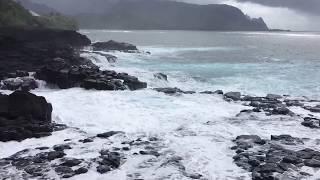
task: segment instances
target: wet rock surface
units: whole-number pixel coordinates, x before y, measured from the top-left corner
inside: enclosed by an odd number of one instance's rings
[[[267,115],[294,115],[294,113],[290,111],[287,105],[288,102],[289,104],[289,101],[285,101],[284,99],[280,99],[284,97],[283,96],[271,94],[269,94],[265,97],[261,97],[247,96],[243,96],[245,97],[241,98],[241,102],[242,101],[250,102],[246,105],[253,107],[254,109],[251,110],[254,112],[266,112]],[[295,105],[297,104],[292,103],[291,106]]]
[[[224,94],[224,96],[226,99],[230,99],[234,101],[239,101],[241,98],[241,93],[239,92],[228,92]]]
[[[304,126],[311,128],[320,128],[320,119],[312,117],[305,117],[303,120],[303,122],[301,124]]]
[[[147,87],[147,84],[138,80],[138,78],[129,75],[125,73],[117,73],[114,71],[102,71],[94,65],[86,64],[88,65],[79,65],[79,66],[67,64],[65,60],[60,58],[56,58],[46,66],[36,73],[36,77],[47,82],[60,86],[58,87],[64,89],[74,87],[82,87],[86,89],[107,90],[123,90],[127,89],[134,90],[142,89]]]
[[[64,144],[57,144],[53,146],[45,147],[39,147],[24,149],[14,154],[0,160],[0,177],[4,178],[15,179],[23,178],[28,179],[34,178],[37,179],[56,179],[76,177],[81,174],[96,172],[97,174],[106,175],[120,168],[126,161],[130,161],[131,165],[137,166],[137,172],[133,171],[127,171],[127,179],[145,179],[140,175],[139,170],[149,170],[156,168],[165,170],[169,167],[175,167],[183,178],[201,179],[202,174],[189,172],[182,162],[184,160],[170,151],[162,151],[166,147],[163,140],[157,137],[142,135],[135,137],[128,137],[125,133],[121,133],[116,136],[110,136],[108,139],[95,137],[86,137],[92,139],[89,145],[72,139]],[[120,131],[110,131],[110,135],[111,133]]]
[[[13,33],[7,30],[0,30],[0,80],[6,79],[2,82],[1,89],[15,90],[20,89],[28,91],[39,87],[34,79],[25,77],[29,75],[29,72],[36,72],[36,78],[58,86],[63,89],[75,87],[82,87],[86,89],[109,90],[122,90],[126,89],[135,90],[146,88],[147,84],[138,80],[138,78],[129,75],[125,73],[117,73],[113,71],[102,71],[88,59],[81,57],[79,53],[81,48],[90,45],[90,41],[87,37],[76,32],[70,31],[42,30],[19,30],[14,30]],[[124,43],[119,43],[114,41],[110,41],[105,43],[97,43],[92,46],[99,48],[121,51],[137,50],[135,46]],[[104,55],[108,61],[112,63],[116,61],[116,57],[111,55]],[[9,78],[18,78],[16,79],[7,79]],[[39,36],[35,35],[39,32]]]
[[[137,47],[134,45],[127,43],[110,40],[111,41],[103,42],[97,42],[92,44],[91,46],[92,46],[94,51],[118,51],[129,52],[133,52],[138,51]]]
[[[169,95],[180,94],[193,94],[197,92],[193,91],[184,91],[180,89],[175,87],[176,88],[172,88],[168,87],[169,88],[154,88],[155,91],[161,92]]]
[[[288,178],[301,179],[309,178],[308,173],[304,172],[302,167],[308,167],[314,168],[319,167],[319,160],[320,152],[309,148],[304,148],[304,140],[299,138],[293,137],[289,135],[272,135],[270,139],[263,139],[258,136],[254,135],[243,135],[238,137],[233,141],[236,145],[231,148],[237,153],[233,158],[236,165],[248,171],[252,172],[252,180],[277,179],[284,179]]]
[[[20,77],[16,78],[10,78],[3,80],[0,86],[0,89],[6,90],[10,90],[13,91],[18,90],[29,91],[35,89],[39,87],[38,82],[32,77]]]
[[[0,95],[0,141],[9,141],[14,140],[19,141],[23,140],[27,138],[35,137],[37,138],[50,135],[53,130],[54,125],[51,121],[52,105],[48,103],[44,97],[34,95],[28,92],[16,91],[9,95]]]

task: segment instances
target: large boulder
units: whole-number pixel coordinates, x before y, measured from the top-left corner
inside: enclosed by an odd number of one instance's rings
[[[97,42],[92,44],[92,47],[94,51],[122,51],[127,52],[134,51],[138,51],[137,47],[134,45],[127,43],[110,40],[111,41],[105,42]]]
[[[224,94],[224,97],[228,99],[235,100],[233,101],[237,101],[241,100],[241,93],[239,92],[228,92]]]
[[[126,73],[119,73],[117,76],[118,79],[122,79],[123,80],[125,85],[131,90],[135,90],[142,89],[147,87],[147,83],[139,81],[137,77],[131,76]]]
[[[37,96],[28,92],[22,91],[16,91],[9,95],[0,95],[0,141],[6,141],[15,140],[19,141],[23,140],[27,138],[36,137],[41,137],[50,135],[53,130],[53,126],[51,122],[51,118],[52,108],[51,104],[47,102],[45,98],[40,96]]]

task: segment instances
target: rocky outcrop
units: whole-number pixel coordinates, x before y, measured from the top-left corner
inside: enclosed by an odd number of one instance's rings
[[[1,83],[3,89],[16,90],[16,89],[29,90],[37,87],[36,81],[31,78],[8,79],[22,75],[30,74],[27,72],[36,72],[36,78],[54,84],[63,89],[74,87],[82,87],[86,89],[109,90],[122,90],[127,89],[134,90],[146,88],[147,84],[138,80],[138,78],[129,75],[125,73],[117,73],[113,71],[102,71],[88,59],[81,57],[78,52],[80,48],[91,44],[90,40],[85,36],[73,31],[51,30],[33,30],[11,29],[2,29],[0,32],[0,79],[7,79]],[[97,47],[124,51],[136,49],[136,47],[132,45],[124,43],[118,43],[114,41],[110,41],[100,47],[98,44]],[[116,57],[112,56],[108,56],[108,61],[115,61]]]
[[[305,117],[303,120],[303,122],[301,124],[306,127],[313,128],[320,128],[320,119],[313,117]]]
[[[242,100],[241,99],[241,93],[239,92],[228,92],[224,94],[224,96],[226,99],[230,99],[236,101]]]
[[[11,91],[18,90],[29,91],[35,89],[39,86],[36,80],[32,77],[20,77],[16,78],[12,78],[6,79],[2,81],[2,84],[0,84],[0,89],[9,90],[13,90]]]
[[[247,106],[248,105],[254,108],[250,111],[253,112],[266,112],[267,115],[294,115],[294,113],[290,111],[287,104],[291,106],[296,105],[300,105],[301,103],[294,102],[293,100],[283,100],[283,96],[271,94],[269,94],[265,97],[256,97],[247,95],[239,99],[242,101],[248,102]]]
[[[77,49],[91,44],[90,40],[85,36],[73,31],[55,30],[37,29],[39,30],[31,29],[2,28],[0,31],[0,79],[10,78],[22,70],[26,72],[35,72],[43,67],[55,58],[60,57],[65,59],[70,64],[83,64],[84,59],[80,57],[77,52]]]
[[[236,154],[233,158],[236,165],[248,171],[252,172],[252,180],[277,179],[284,179],[289,178],[291,173],[295,178],[299,179],[303,179],[308,178],[308,173],[304,171],[301,167],[306,166],[310,168],[316,168],[320,167],[320,152],[312,149],[305,148],[301,148],[304,144],[304,139],[293,137],[289,135],[281,135],[277,136],[273,135],[271,136],[271,140],[265,140],[255,135],[242,135],[237,137],[234,141],[236,145],[231,148],[231,149],[235,150]],[[299,149],[297,150],[290,150],[292,149]]]
[[[16,91],[9,95],[0,95],[0,141],[9,141],[14,140],[19,141],[23,140],[27,138],[35,137],[37,138],[50,135],[54,128],[51,119],[52,107],[50,103],[48,103],[44,97],[37,96],[28,92]]]
[[[130,137],[119,131],[112,131],[103,133],[91,137],[84,136],[91,141],[86,143],[72,139],[65,139],[62,143],[51,146],[43,146],[21,150],[7,157],[0,159],[0,177],[4,179],[52,179],[53,176],[56,179],[68,178],[73,177],[77,180],[77,175],[86,173],[90,171],[87,175],[89,175],[95,171],[102,174],[111,173],[121,167],[128,159],[142,157],[159,158],[162,154],[163,144],[161,139],[153,136],[148,136]],[[173,158],[164,164],[162,158],[158,160],[159,164],[158,167],[171,166],[170,161],[181,161],[183,158]],[[194,176],[197,174],[187,174],[185,168],[181,163],[181,170],[188,176]],[[90,146],[95,146],[97,142],[99,144],[104,148],[98,148],[90,149]],[[127,174],[129,176],[138,178],[139,175],[131,174]],[[116,139],[119,143],[112,143]],[[111,138],[109,139],[101,139],[99,138]],[[78,157],[80,153],[82,157]]]
[[[180,89],[175,87],[176,88],[172,88],[168,87],[166,88],[154,88],[154,90],[160,92],[171,95],[178,94],[193,94],[197,92],[191,91],[184,91]]]
[[[49,83],[56,84],[60,88],[64,89],[74,87],[82,87],[86,89],[107,90],[123,90],[127,89],[134,90],[142,89],[147,87],[147,84],[138,80],[138,78],[129,75],[125,73],[117,73],[114,71],[101,71],[97,66],[89,64],[87,65],[72,65],[68,64],[65,60],[60,58],[56,58],[49,63],[39,71],[36,73],[36,77]]]
[[[91,45],[94,51],[117,51],[130,52],[134,52],[138,51],[137,47],[135,45],[127,43],[110,40],[111,41],[103,42],[98,42],[94,43]]]

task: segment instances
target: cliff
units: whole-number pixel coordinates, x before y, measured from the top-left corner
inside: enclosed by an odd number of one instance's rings
[[[120,1],[107,10],[102,14],[91,14],[87,13],[83,14],[78,14],[74,16],[77,20],[81,28],[106,29],[135,29],[148,30],[152,29],[171,30],[201,30],[234,31],[264,31],[269,29],[262,18],[251,18],[246,15],[239,9],[233,6],[216,4],[208,5],[199,5],[183,3],[179,2],[167,1],[137,0],[135,1]]]

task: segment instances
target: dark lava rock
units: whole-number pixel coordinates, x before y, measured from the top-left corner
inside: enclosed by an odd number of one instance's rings
[[[299,151],[297,151],[297,156],[303,159],[311,159],[316,156],[320,156],[320,152],[316,151],[312,149],[307,148]]]
[[[161,155],[156,151],[140,151],[138,152],[142,155],[152,155],[157,157]]]
[[[87,139],[79,140],[79,142],[85,143],[89,143],[95,141],[91,138],[85,138]]]
[[[88,59],[79,56],[79,49],[90,44],[90,40],[85,36],[73,31],[45,30],[23,30],[13,29],[12,31],[2,28],[0,31],[0,79],[20,77],[28,74],[23,72],[36,72],[36,78],[58,86],[63,89],[74,87],[83,87],[87,89],[108,90],[122,90],[126,89],[135,90],[146,88],[147,84],[138,80],[139,79],[124,73],[110,73],[110,71],[102,71]],[[19,81],[5,80],[2,88],[13,90],[19,89],[26,90],[37,88],[35,81],[20,78]],[[107,57],[108,60],[113,61],[115,57]],[[118,43],[123,46],[129,48],[126,44]],[[110,42],[109,45],[115,43]]]
[[[221,94],[222,96],[223,92],[222,90],[217,90],[215,91],[203,91],[199,93],[202,94]]]
[[[121,51],[125,52],[138,51],[137,47],[133,45],[128,43],[118,42],[111,40],[107,42],[97,42],[92,44],[91,46],[92,46],[94,51]]]
[[[47,102],[45,98],[40,96],[37,96],[28,92],[20,91],[16,91],[9,95],[0,95],[0,141],[6,141],[15,140],[20,141],[28,138],[35,137],[41,137],[50,135],[53,130],[53,126],[51,122],[51,118],[52,108],[51,104]]]
[[[67,149],[72,149],[70,145],[66,144],[60,144],[62,145],[57,145],[53,146],[53,149],[56,151],[63,151]]]
[[[154,88],[154,90],[160,92],[171,95],[174,94],[180,93],[184,93],[185,92],[180,89],[175,87],[176,88]]]
[[[271,135],[271,140],[277,141],[281,141],[282,144],[290,145],[303,144],[303,141],[301,139],[293,137],[289,135],[278,135],[280,136],[275,135]]]
[[[112,170],[111,169],[109,166],[105,165],[100,165],[98,166],[97,167],[97,173],[98,171],[101,175],[102,174],[106,173]]]
[[[311,106],[304,106],[303,108],[310,111],[310,112],[319,113],[320,113],[320,106],[318,105],[313,107]]]
[[[310,149],[304,149],[299,151],[295,151],[284,148],[288,146],[295,146],[303,144],[302,139],[296,138],[289,135],[281,135],[277,136],[273,135],[271,136],[271,140],[264,140],[257,136],[251,135],[243,135],[237,137],[234,141],[237,145],[231,148],[231,149],[235,150],[237,154],[233,158],[236,165],[248,171],[252,172],[252,179],[257,180],[261,180],[270,179],[270,180],[286,178],[288,174],[284,172],[289,172],[293,171],[297,173],[300,173],[300,168],[304,165],[312,167],[320,167],[320,152]],[[264,143],[253,143],[256,141],[258,142],[262,141]],[[317,159],[319,156],[319,160]]]
[[[75,173],[72,169],[72,168],[65,166],[59,166],[55,168],[56,173],[60,175],[64,178],[69,178],[75,175]]]
[[[88,169],[83,167],[81,167],[77,169],[73,172],[78,175],[79,174],[84,174],[88,172]]]
[[[50,148],[48,147],[38,147],[34,149],[42,150],[46,150]]]
[[[312,159],[308,160],[305,160],[304,163],[306,166],[319,168],[320,166],[320,160]]]
[[[11,160],[13,161],[10,163],[18,169],[21,169],[32,164],[31,158],[29,157],[19,157],[17,158]]]
[[[241,136],[237,136],[236,139],[236,143],[242,142],[253,143],[262,145],[266,143],[267,142],[259,137],[260,136],[254,135],[239,135]]]
[[[42,166],[36,165],[30,165],[24,168],[26,169],[23,170],[26,170],[24,171],[33,176],[41,176],[43,175],[43,171],[42,173],[43,169],[40,167]]]
[[[155,72],[154,77],[158,79],[167,81],[168,79],[167,80],[167,75],[162,73],[156,73]]]
[[[217,90],[213,92],[215,93],[213,94],[219,94],[223,95],[223,91],[221,90]]]
[[[111,152],[105,151],[101,151],[101,157],[100,155],[101,160],[99,162],[100,165],[106,165],[112,168],[118,168],[120,165],[121,161],[121,157],[119,153],[117,152]]]
[[[30,77],[21,77],[17,78],[12,78],[6,79],[2,81],[3,85],[2,84],[1,89],[10,90],[15,91],[13,90],[18,90],[29,91],[38,88],[38,84],[34,78]]]
[[[269,94],[265,97],[268,99],[275,100],[283,98],[283,96],[274,94]]]
[[[268,173],[277,172],[281,173],[285,172],[276,164],[272,163],[268,163],[261,165],[257,167],[256,171],[262,172],[263,173]]]
[[[305,117],[303,122],[301,124],[304,126],[311,128],[320,128],[320,119],[315,118],[311,117]]]
[[[122,80],[124,81],[123,83],[131,90],[137,90],[142,89],[147,87],[147,83],[139,81],[137,77],[131,76],[125,73],[118,73],[117,76],[117,78]]]
[[[47,159],[51,161],[52,160],[61,158],[65,156],[66,154],[64,152],[60,151],[50,151],[52,152],[48,152],[47,157]]]
[[[247,96],[245,96],[240,100],[245,101],[258,102],[263,101],[266,99],[263,97],[258,97],[246,95]]]
[[[273,113],[271,114],[278,115],[287,115],[291,113],[291,111],[287,108],[283,106],[278,106],[271,111]]]
[[[301,107],[305,105],[298,100],[290,100],[286,99],[286,100],[283,101],[285,102],[287,106],[300,106]]]
[[[130,149],[129,147],[123,147],[122,150],[127,151],[131,150]]]
[[[302,160],[296,156],[292,155],[288,155],[290,156],[286,156],[281,160],[285,163],[297,164],[302,163]]]
[[[242,100],[241,99],[241,93],[239,92],[227,92],[229,93],[225,93],[224,96],[225,98],[230,99],[236,101]]]
[[[73,159],[68,159],[64,160],[64,162],[60,165],[65,166],[71,167],[76,166],[82,163],[82,161],[78,159],[72,158]]]
[[[260,97],[246,96],[241,99],[243,101],[249,101],[251,102],[247,105],[254,107],[254,112],[259,112],[263,111],[267,112],[266,115],[291,115],[289,116],[294,115],[294,113],[290,111],[287,107],[282,101],[278,100],[279,98],[275,95],[270,95],[267,97]]]
[[[120,131],[108,131],[110,132],[100,133],[102,134],[97,134],[97,137],[102,138],[108,138],[114,135],[121,133],[124,133]]]
[[[87,63],[87,65],[72,65],[68,64],[65,59],[57,58],[48,63],[44,68],[37,72],[37,78],[48,82],[53,84],[57,84],[60,88],[64,89],[74,87],[82,87],[86,89],[107,90],[123,90],[127,89],[134,90],[142,89],[147,87],[147,84],[138,80],[138,78],[129,75],[125,73],[117,73],[113,71],[102,71],[96,66],[91,63]]]

